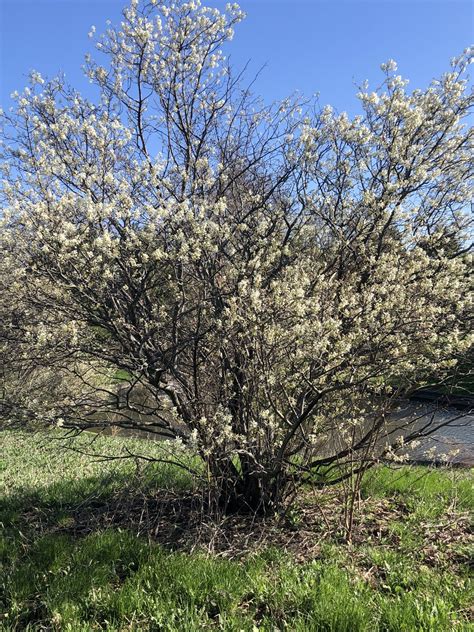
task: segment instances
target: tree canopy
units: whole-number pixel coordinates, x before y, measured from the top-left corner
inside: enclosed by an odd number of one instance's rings
[[[115,426],[143,430],[185,445],[202,458],[226,505],[268,509],[280,503],[291,481],[313,480],[323,467],[338,465],[334,481],[344,475],[343,464],[366,463],[395,449],[390,434],[383,449],[374,450],[399,399],[434,379],[443,379],[469,347],[469,202],[472,196],[472,131],[467,121],[473,102],[466,74],[470,51],[455,59],[450,70],[424,90],[409,91],[392,60],[382,66],[383,82],[377,91],[359,90],[361,115],[351,118],[297,97],[266,106],[244,83],[244,73],[234,72],[222,51],[243,15],[237,5],[228,5],[225,13],[191,1],[130,3],[119,26],[110,28],[96,41],[101,60],[87,59],[86,72],[100,94],[92,103],[59,78],[46,81],[35,71],[12,111],[1,114],[3,171],[0,282],[0,346],[3,357],[2,412],[9,423],[57,424],[72,428]],[[432,429],[406,425],[406,442]]]

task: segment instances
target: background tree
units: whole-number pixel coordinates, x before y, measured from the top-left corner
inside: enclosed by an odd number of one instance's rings
[[[275,509],[293,483],[311,479],[332,464],[332,483],[352,474],[394,448],[389,419],[400,397],[449,370],[470,343],[465,321],[469,304],[466,206],[472,187],[472,132],[465,123],[472,102],[464,76],[469,53],[454,61],[452,70],[424,91],[408,92],[392,61],[383,66],[385,81],[377,93],[362,89],[359,96],[364,114],[353,119],[291,99],[268,107],[251,95],[228,65],[220,49],[243,16],[236,4],[222,13],[193,2],[131,3],[119,27],[109,29],[96,45],[107,61],[105,66],[88,59],[87,73],[101,94],[96,104],[85,99],[59,78],[46,82],[35,72],[12,113],[4,114],[4,217],[2,229],[2,282],[8,291],[1,334],[6,357],[3,408],[9,420],[59,423],[67,427],[118,426],[180,439],[202,458],[226,508]],[[433,423],[409,420],[404,431],[406,442],[434,430]],[[454,239],[461,248],[445,248]]]

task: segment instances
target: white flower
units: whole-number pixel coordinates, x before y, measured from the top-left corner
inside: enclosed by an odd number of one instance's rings
[[[33,70],[30,74],[30,79],[31,83],[36,84],[44,84],[44,80],[40,73],[37,71]]]
[[[396,71],[398,67],[396,62],[392,59],[389,59],[388,61],[382,64],[381,65],[381,69],[382,71],[387,73]]]

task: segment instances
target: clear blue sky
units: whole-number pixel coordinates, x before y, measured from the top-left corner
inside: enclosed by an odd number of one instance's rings
[[[250,58],[253,71],[267,64],[255,88],[268,100],[280,98],[296,90],[308,95],[319,91],[322,104],[330,103],[339,110],[355,111],[354,84],[368,79],[374,87],[381,79],[379,64],[391,57],[398,62],[400,74],[410,79],[411,88],[426,86],[430,80],[447,69],[450,58],[458,54],[474,40],[473,25],[473,3],[469,0],[241,0],[240,4],[248,17],[239,27],[228,51],[237,67]],[[81,72],[84,55],[92,46],[87,34],[91,25],[95,25],[98,33],[104,29],[106,20],[119,21],[124,0],[0,0],[0,104],[6,109],[10,104],[10,92],[24,88],[29,70],[33,68],[48,77],[64,70],[69,81],[86,92],[90,89]],[[223,7],[225,3],[219,0],[208,0],[212,6]]]

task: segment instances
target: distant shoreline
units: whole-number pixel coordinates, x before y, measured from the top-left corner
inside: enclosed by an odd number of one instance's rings
[[[474,395],[469,394],[463,395],[442,393],[433,389],[422,389],[412,394],[409,399],[413,401],[432,402],[444,407],[447,407],[461,409],[470,409],[474,410]]]

